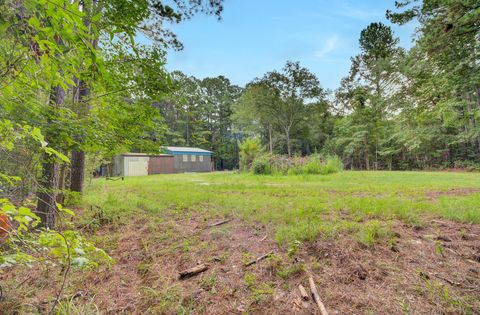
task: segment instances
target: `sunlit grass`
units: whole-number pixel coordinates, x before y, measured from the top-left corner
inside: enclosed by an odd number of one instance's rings
[[[473,173],[386,172],[345,172],[328,175],[275,176],[258,176],[250,174],[224,173],[159,175],[144,177],[128,177],[123,181],[95,180],[88,189],[83,201],[84,206],[87,210],[93,205],[102,209],[104,216],[118,223],[125,222],[140,214],[160,218],[167,213],[181,216],[199,213],[207,217],[230,215],[249,221],[261,222],[272,227],[278,241],[283,243],[295,240],[310,241],[319,237],[334,238],[343,233],[357,235],[360,242],[369,245],[378,236],[387,235],[391,220],[399,220],[410,226],[421,226],[433,217],[437,217],[476,224],[480,223],[480,193],[474,189],[480,189],[480,175]],[[469,189],[469,194],[449,195],[438,194],[436,198],[428,198],[429,193],[446,191],[453,189]]]

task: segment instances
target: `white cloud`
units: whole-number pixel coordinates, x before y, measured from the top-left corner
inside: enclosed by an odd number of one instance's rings
[[[340,1],[340,11],[338,12],[339,16],[360,20],[367,21],[371,21],[377,19],[381,19],[385,17],[385,10],[381,9],[360,7],[358,1],[354,1],[354,4],[351,3],[351,1]]]
[[[314,53],[317,58],[322,58],[326,57],[326,56],[337,48],[339,41],[337,34],[326,39],[322,48]]]
[[[376,19],[380,19],[384,18],[386,12],[377,10],[371,10],[367,11],[367,10],[352,8],[348,7],[343,10],[343,11],[339,13],[339,15],[344,17],[356,19],[360,20],[369,21]]]

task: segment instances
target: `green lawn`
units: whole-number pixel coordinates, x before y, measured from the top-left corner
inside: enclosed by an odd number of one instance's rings
[[[181,174],[140,177],[128,177],[123,181],[94,180],[82,201],[88,210],[93,204],[102,209],[105,217],[120,223],[136,215],[163,216],[166,212],[186,216],[199,212],[207,218],[233,216],[246,220],[267,224],[279,243],[284,244],[294,240],[307,241],[319,238],[333,238],[342,232],[357,235],[360,242],[370,244],[378,237],[388,234],[390,225],[397,219],[411,226],[421,226],[433,218],[442,218],[467,223],[480,223],[480,173],[400,172],[362,172],[346,171],[341,173],[330,175],[286,176],[263,176],[225,172],[202,174]]]

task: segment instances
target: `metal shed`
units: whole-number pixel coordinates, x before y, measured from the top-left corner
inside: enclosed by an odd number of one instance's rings
[[[169,155],[163,154],[165,155],[160,155],[150,156],[148,166],[148,173],[149,175],[156,174],[166,174],[173,173],[175,172],[174,165],[174,157],[173,155]]]
[[[126,153],[114,157],[113,164],[112,176],[144,176],[154,174],[174,173],[173,165],[174,165],[173,155],[168,155],[164,154],[160,155],[149,155],[142,153]]]
[[[212,157],[213,153],[214,152],[198,148],[188,147],[176,147],[168,146],[163,148],[168,154],[173,155],[174,159],[174,168],[176,173],[187,172],[210,172],[213,170]]]
[[[213,152],[203,149],[187,147],[163,147],[167,154],[150,155],[142,153],[128,153],[115,156],[113,160],[112,176],[143,176],[155,174],[182,173],[185,172],[209,172],[213,170],[212,158]]]

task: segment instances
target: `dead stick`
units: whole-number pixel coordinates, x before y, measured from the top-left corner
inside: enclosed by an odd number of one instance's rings
[[[300,292],[300,294],[302,298],[304,301],[308,301],[309,300],[309,296],[306,290],[303,286],[303,285],[300,284],[298,287]]]
[[[256,263],[264,259],[265,259],[273,254],[273,250],[272,252],[270,252],[255,259],[245,264],[245,267],[247,267]]]
[[[180,274],[179,278],[182,279],[188,278],[205,271],[210,267],[206,264],[202,264],[197,266],[180,272]]]
[[[445,278],[438,274],[434,274],[434,276],[450,284],[450,285],[461,286],[461,283],[455,282],[452,281],[446,278]]]
[[[219,226],[227,223],[231,221],[231,219],[227,219],[229,220],[225,220],[217,222],[209,226],[212,227]]]
[[[259,241],[262,242],[267,239],[268,235],[266,235]]]
[[[312,276],[310,276],[309,279],[310,289],[314,300],[318,306],[322,315],[328,315],[328,313],[324,305],[320,299],[317,289]]]

